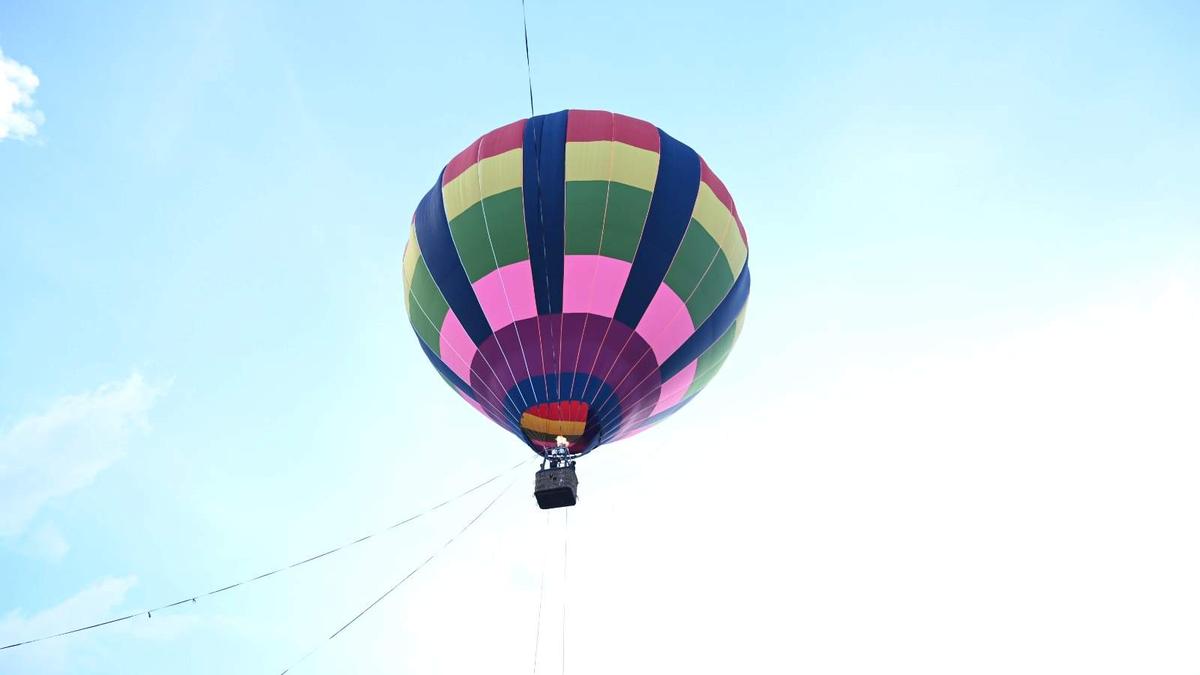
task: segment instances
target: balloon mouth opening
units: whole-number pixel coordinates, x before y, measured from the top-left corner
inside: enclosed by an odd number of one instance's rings
[[[560,448],[565,448],[569,454],[580,454],[586,451],[590,445],[593,430],[588,423],[590,407],[587,402],[575,400],[568,400],[535,404],[524,411],[520,421],[521,429],[531,447],[540,454],[545,455]]]

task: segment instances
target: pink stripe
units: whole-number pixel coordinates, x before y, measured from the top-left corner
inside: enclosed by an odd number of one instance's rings
[[[681,371],[669,379],[661,386],[659,398],[651,416],[657,415],[680,402],[693,382],[697,366],[698,360],[694,360]]]
[[[611,318],[614,314],[631,268],[630,262],[599,255],[567,255],[564,260],[563,313],[589,313]]]
[[[481,137],[455,156],[446,166],[443,173],[442,184],[446,185],[478,161],[523,146],[525,120],[522,119],[494,130]]]
[[[439,354],[443,362],[454,372],[467,383],[471,383],[470,366],[477,349],[475,344],[457,318],[453,310],[449,310],[440,329],[439,348]]]
[[[474,291],[493,331],[497,331],[515,321],[535,316],[537,312],[530,262],[526,260],[507,265],[491,272],[473,284]]]
[[[663,363],[695,330],[684,302],[666,283],[661,283],[657,291],[635,330],[651,347],[659,364]]]

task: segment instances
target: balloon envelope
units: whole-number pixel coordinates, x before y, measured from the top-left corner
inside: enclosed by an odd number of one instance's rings
[[[726,358],[742,326],[750,285],[747,238],[728,190],[695,151],[646,122],[610,112],[570,110],[514,122],[482,136],[450,161],[416,209],[404,258],[405,304],[421,347],[442,378],[479,411],[523,440],[540,455],[564,442],[575,455],[638,432],[680,409],[710,381]]]

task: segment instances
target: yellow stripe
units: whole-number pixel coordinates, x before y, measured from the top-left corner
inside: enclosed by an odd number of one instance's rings
[[[470,167],[443,187],[443,195],[444,205],[448,220],[452,220],[484,198],[521,186],[523,169],[522,148],[516,148],[501,154],[483,159]],[[481,198],[481,184],[483,189]]]
[[[719,244],[724,240],[727,230],[732,220],[732,216],[730,212],[706,183],[701,182],[696,202],[692,216],[702,225],[715,242]]]
[[[415,230],[415,221],[410,227],[410,236],[403,255],[403,278],[405,291],[404,296],[406,307],[411,316],[411,309],[409,308],[411,288],[412,281],[420,254],[419,242],[416,237]]]
[[[521,426],[528,430],[551,435],[576,436],[580,435],[584,432],[586,424],[581,421],[548,420],[527,412],[521,417]]]
[[[415,224],[410,226],[410,234],[403,258],[404,282],[405,289],[410,289],[418,259],[420,258],[421,253],[415,231]]]
[[[567,142],[566,153],[566,181],[587,180],[614,181],[649,191],[654,190],[660,154],[617,141]]]
[[[745,242],[741,238],[740,230],[736,221],[731,216],[728,230],[725,235],[724,240],[720,245],[729,264],[733,277],[737,278],[745,264],[748,252]]]
[[[706,183],[701,182],[693,216],[720,247],[724,253],[733,277],[737,277],[745,261],[747,253],[745,244],[741,239],[739,229],[732,213],[720,200]]]

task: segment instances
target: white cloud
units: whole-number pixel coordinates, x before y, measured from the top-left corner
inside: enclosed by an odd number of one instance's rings
[[[87,587],[57,605],[25,617],[18,611],[9,612],[0,622],[0,642],[8,643],[12,641],[48,635],[77,627],[82,622],[93,622],[109,616],[124,600],[127,593],[137,582],[135,575],[117,578],[105,578]]]
[[[44,120],[44,115],[35,106],[33,95],[40,83],[38,76],[28,67],[4,55],[0,49],[0,141],[11,137],[19,140],[33,137]]]
[[[1151,285],[1033,326],[1018,327],[942,353],[902,357],[847,373],[835,385],[812,384],[775,359],[770,373],[784,384],[765,394],[744,389],[769,379],[745,369],[750,353],[735,359],[706,395],[661,428],[601,451],[581,464],[582,502],[571,514],[569,582],[563,587],[561,513],[541,514],[531,504],[528,475],[483,519],[401,589],[332,643],[325,637],[433,549],[489,498],[487,490],[442,512],[445,520],[424,544],[410,532],[394,540],[402,556],[372,554],[349,578],[345,562],[308,568],[310,588],[328,589],[331,598],[297,614],[307,627],[259,620],[254,627],[279,631],[291,645],[268,658],[283,667],[316,644],[322,649],[294,672],[529,672],[544,555],[547,570],[538,671],[559,672],[563,599],[567,602],[566,669],[579,675],[617,671],[734,672],[1110,673],[1195,671],[1194,635],[1200,631],[1200,546],[1194,537],[1200,505],[1200,432],[1194,411],[1200,408],[1200,286],[1193,281]]]
[[[57,605],[28,616],[18,611],[10,612],[0,620],[0,645],[53,634],[74,628],[87,622],[93,622],[110,617],[124,601],[127,593],[137,582],[136,576],[107,578],[93,584]],[[23,647],[5,653],[11,660],[5,665],[17,673],[56,673],[69,671],[68,637]]]
[[[566,669],[577,674],[616,672],[1026,673],[1194,672],[1200,663],[1193,645],[1200,628],[1200,544],[1194,534],[1200,521],[1200,386],[1200,285],[1163,282],[940,354],[899,357],[882,366],[847,373],[834,386],[814,385],[774,360],[770,375],[787,384],[762,392],[728,390],[739,376],[751,384],[769,381],[760,374],[722,374],[713,392],[656,430],[599,452],[580,464],[581,502],[571,513]],[[416,579],[307,663],[304,672],[370,671],[375,663],[424,673],[530,671],[543,552],[549,550],[538,672],[559,672],[563,594],[561,512],[546,517],[532,509],[524,475],[512,494]]]
[[[44,412],[20,420],[0,436],[0,536],[11,536],[21,533],[38,512],[50,501],[89,485],[97,475],[124,455],[130,429],[146,427],[146,415],[160,392],[135,373],[123,381],[106,384],[89,393],[64,397],[54,403]]]
[[[84,664],[96,656],[96,646],[107,644],[109,649],[120,653],[121,647],[113,647],[114,640],[119,645],[122,639],[165,641],[173,639],[203,623],[197,616],[184,614],[158,613],[151,618],[140,615],[129,620],[90,631],[56,638],[0,652],[5,675],[47,675],[51,673],[75,673],[93,667],[94,663]],[[129,592],[139,582],[135,575],[101,579],[58,604],[30,615],[14,610],[0,618],[0,645],[48,636],[130,613],[131,608],[124,606]]]
[[[1200,287],[1191,280],[1157,281],[1038,325],[987,338],[966,347],[847,373],[834,387],[807,388],[798,373],[784,376],[800,389],[780,406],[745,406],[731,417],[762,420],[765,429],[787,428],[786,441],[762,447],[744,433],[731,433],[696,415],[686,418],[697,438],[723,447],[738,469],[727,473],[682,461],[688,484],[703,485],[671,527],[676,552],[666,564],[648,563],[684,604],[689,589],[717,583],[720,633],[764,668],[788,662],[796,672],[1051,673],[1189,672],[1198,667],[1193,637],[1200,629],[1200,544],[1192,534],[1200,523],[1200,424]],[[682,646],[692,614],[667,630],[668,639]],[[639,547],[652,558],[666,551],[649,538]],[[706,582],[696,570],[723,573]],[[654,612],[644,628],[670,615]],[[705,533],[722,543],[706,550]]]
[[[22,542],[20,548],[26,555],[49,562],[59,562],[71,548],[69,544],[55,525],[49,523],[36,528],[27,535]]]

